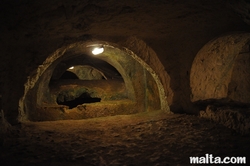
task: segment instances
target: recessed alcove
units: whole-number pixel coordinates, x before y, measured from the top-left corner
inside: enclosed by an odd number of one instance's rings
[[[250,61],[250,53],[249,49],[250,39],[250,33],[235,33],[222,36],[209,42],[199,51],[194,60],[192,66],[190,76],[190,82],[192,94],[190,99],[194,102],[204,102],[215,101],[223,103],[232,105],[234,103],[238,105],[250,104]]]
[[[235,33],[222,36],[209,42],[199,51],[194,60],[192,66],[190,78],[191,91],[192,91],[191,99],[200,109],[200,116],[216,121],[243,134],[249,134],[250,114],[250,51],[249,47],[250,43],[250,33]]]

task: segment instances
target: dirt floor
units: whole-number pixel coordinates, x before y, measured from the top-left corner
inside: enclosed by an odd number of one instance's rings
[[[153,112],[136,114],[134,115],[123,115],[83,120],[70,120],[58,121],[36,122],[27,122],[23,123],[13,131],[9,136],[4,138],[3,144],[1,148],[1,166],[14,165],[19,165],[74,166],[85,166],[92,165],[96,166],[115,165],[151,165],[160,166],[185,165],[189,165],[189,156],[205,156],[206,153],[221,157],[230,156],[243,156],[250,157],[250,137],[240,135],[231,130],[213,122],[192,115],[178,114],[167,114],[161,111],[155,111]]]

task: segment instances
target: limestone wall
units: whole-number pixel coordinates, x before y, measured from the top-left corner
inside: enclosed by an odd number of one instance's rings
[[[136,43],[129,48],[137,54],[149,64],[159,77],[166,93],[168,103],[173,112],[177,112],[198,113],[190,100],[191,91],[190,86],[190,72],[193,61],[198,51],[210,40],[217,37],[222,34],[234,31],[249,31],[249,26],[231,8],[237,5],[228,6],[229,2],[225,0],[219,1],[215,0],[207,1],[188,1],[184,0],[174,1],[135,1],[131,0],[123,1],[87,1],[77,0],[73,1],[49,0],[27,0],[23,1],[3,0],[0,5],[1,22],[0,27],[1,32],[0,41],[1,58],[0,63],[0,93],[2,97],[2,107],[5,113],[6,118],[13,123],[17,122],[16,118],[19,114],[18,110],[20,98],[24,95],[24,85],[29,77],[35,74],[38,68],[45,60],[48,56],[64,45],[93,38],[114,43],[124,41],[131,36],[135,36],[140,40]],[[132,48],[138,45],[141,39],[144,43],[137,51]],[[247,6],[243,2],[244,12],[244,18],[247,18]],[[147,51],[143,52],[145,48],[151,48]],[[155,55],[159,58],[156,58],[150,55]],[[163,64],[159,65],[158,60]],[[239,5],[239,9],[243,6]]]
[[[249,135],[250,133],[250,119],[249,114],[250,116],[250,112],[249,108],[236,108],[225,106],[219,106],[208,105],[206,109],[200,112],[200,117],[208,119],[214,121],[223,125],[243,135]]]
[[[250,52],[249,48],[250,38],[250,33],[237,33],[224,36],[211,41],[202,48],[197,55],[194,60],[191,71],[190,79],[190,83],[192,94],[191,99],[193,102],[197,101],[201,101],[215,99],[226,99],[238,102],[249,104],[250,102],[250,60]]]

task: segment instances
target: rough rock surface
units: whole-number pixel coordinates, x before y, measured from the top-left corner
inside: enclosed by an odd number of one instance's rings
[[[127,2],[110,0],[106,1],[86,1],[78,0],[74,1],[44,0],[39,0],[35,1],[29,0],[20,1],[10,0],[2,0],[0,7],[1,22],[0,26],[1,32],[0,42],[1,56],[0,83],[1,87],[0,92],[3,98],[3,108],[6,113],[7,119],[13,122],[16,118],[18,113],[18,102],[24,92],[24,85],[27,79],[38,66],[53,52],[66,43],[70,43],[83,40],[92,36],[98,39],[115,43],[125,39],[130,36],[136,36],[141,39],[154,50],[170,77],[170,86],[173,91],[173,104],[176,107],[171,109],[175,111],[195,112],[190,101],[190,87],[189,76],[192,63],[195,56],[202,46],[212,39],[217,37],[222,34],[233,31],[249,31],[249,26],[243,22],[234,10],[228,6],[228,0],[222,0],[201,1],[193,0],[171,0],[163,1],[159,0],[153,1],[136,1],[128,0]]]
[[[223,107],[219,107],[210,105],[208,106],[207,106],[206,110],[200,112],[200,117],[206,118],[219,123],[240,133],[244,135],[249,135],[250,133],[250,109],[248,108],[243,108]]]
[[[54,97],[54,103],[60,94],[64,99],[61,100],[66,100],[68,101],[78,97],[82,94],[85,93],[89,93],[91,97],[97,97],[102,99],[102,101],[112,100],[116,100],[128,98],[127,95],[125,86],[123,80],[89,80],[85,81],[79,80],[65,80],[61,81],[55,82],[50,87],[51,93]]]
[[[169,103],[172,111],[179,112],[198,113],[198,109],[194,109],[193,105],[190,100],[191,91],[190,86],[190,72],[193,61],[198,52],[205,44],[223,34],[236,31],[244,31],[249,32],[249,3],[245,0],[154,0],[150,1],[144,0],[128,0],[124,1],[110,0],[101,1],[97,0],[52,0],[0,0],[0,43],[1,57],[0,64],[0,94],[2,101],[1,106],[8,121],[15,124],[18,114],[18,101],[24,94],[24,87],[27,77],[31,77],[36,69],[42,64],[49,55],[65,45],[94,38],[103,41],[114,43],[125,40],[131,36],[135,36],[153,50],[147,52],[156,54],[162,65],[152,64],[158,58],[144,57],[156,72],[163,72],[159,76],[166,89],[170,88],[172,93],[167,94]],[[15,132],[1,139],[0,155],[1,165],[128,165],[188,165],[189,156],[202,156],[206,153],[210,153],[216,156],[245,156],[249,159],[249,136],[243,137],[228,128],[213,122],[193,116],[181,115],[166,115],[165,113],[158,116],[154,114],[147,114],[135,116],[119,116],[77,121],[64,121],[36,123],[32,122],[22,123],[20,128]],[[231,98],[236,98],[239,93],[235,93]],[[167,72],[170,77],[164,77]],[[234,89],[234,83],[229,85]]]
[[[168,105],[172,105],[173,103],[173,98],[174,96],[172,88],[170,86],[170,78],[169,74],[165,71],[164,67],[157,56],[157,55],[152,48],[151,48],[142,40],[135,37],[129,37],[126,41],[120,42],[123,46],[131,50],[138,56],[147,64],[151,67],[159,79],[161,83],[163,86],[161,90],[164,91],[165,91],[166,99],[168,103]]]
[[[1,165],[36,165],[41,166],[46,165],[55,166],[59,165],[64,166],[72,165],[76,166],[87,165],[121,165],[128,166],[130,165],[139,166],[143,165],[148,166],[156,165],[165,166],[185,166],[189,165],[189,156],[205,156],[206,153],[221,157],[230,156],[243,156],[250,157],[249,152],[250,145],[248,136],[243,137],[230,130],[223,126],[205,119],[194,116],[186,115],[167,115],[163,112],[152,112],[133,115],[128,115],[84,120],[45,122],[29,122],[23,123],[18,131],[8,138],[0,149],[0,154]]]
[[[202,48],[194,59],[190,75],[190,83],[192,94],[191,99],[193,102],[201,100],[218,99],[230,99],[237,102],[246,103],[250,103],[250,52],[249,48],[250,38],[250,33],[237,33],[235,34],[227,35],[211,41]]]

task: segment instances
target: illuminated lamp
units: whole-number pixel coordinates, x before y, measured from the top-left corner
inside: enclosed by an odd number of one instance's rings
[[[97,55],[103,53],[104,49],[103,47],[96,47],[92,50],[92,54]]]

